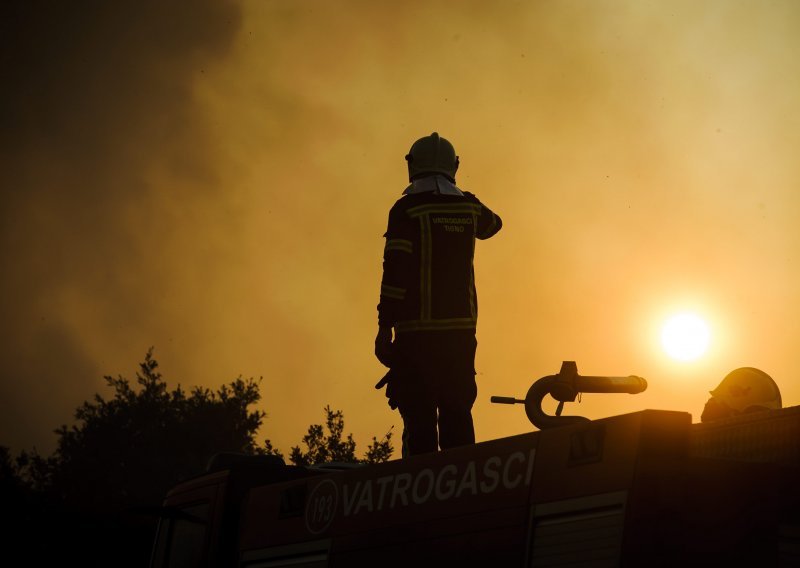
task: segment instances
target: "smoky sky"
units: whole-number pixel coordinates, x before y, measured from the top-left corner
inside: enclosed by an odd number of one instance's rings
[[[437,131],[453,142],[460,157],[458,186],[474,193],[505,220],[501,234],[477,246],[475,270],[481,310],[478,328],[476,434],[480,440],[529,430],[523,410],[489,404],[489,395],[523,396],[533,379],[558,371],[562,360],[576,360],[581,373],[645,376],[650,388],[636,397],[590,396],[570,411],[594,418],[651,407],[700,412],[710,390],[735,366],[755,366],[773,375],[791,405],[800,392],[793,378],[799,319],[800,254],[797,102],[800,98],[800,11],[796,2],[584,0],[377,3],[368,1],[199,0],[195,2],[4,2],[0,62],[1,295],[0,444],[51,449],[54,427],[70,422],[73,409],[96,392],[107,396],[103,374],[131,376],[151,345],[170,386],[216,388],[240,375],[262,377],[260,410],[268,412],[261,434],[286,451],[330,405],[341,410],[360,445],[402,422],[372,387],[385,370],[372,356],[386,215],[407,184],[404,156],[415,139]],[[659,323],[677,310],[699,311],[713,328],[710,354],[689,366],[669,361],[658,344]]]
[[[47,439],[46,432],[69,420],[71,409],[98,389],[100,376],[117,372],[103,367],[103,360],[88,352],[76,328],[79,318],[107,329],[147,324],[154,317],[146,299],[158,294],[163,275],[158,268],[159,245],[170,232],[170,216],[153,210],[154,196],[178,204],[219,190],[209,165],[207,136],[191,102],[191,83],[211,61],[224,56],[241,23],[240,11],[236,3],[211,0],[189,2],[17,1],[2,3],[0,80],[0,143],[2,159],[2,209],[0,217],[2,360],[0,383],[0,429],[4,443],[17,446]],[[154,186],[149,179],[154,162],[191,182],[191,195],[182,186]],[[64,310],[79,290],[82,297],[102,298],[100,306],[85,305]]]

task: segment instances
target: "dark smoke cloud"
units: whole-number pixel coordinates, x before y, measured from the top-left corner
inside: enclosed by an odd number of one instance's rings
[[[102,369],[103,359],[88,353],[77,332],[80,326],[93,321],[96,328],[124,327],[155,317],[140,300],[159,293],[158,246],[170,234],[169,218],[153,212],[153,203],[180,202],[217,191],[207,135],[192,103],[192,84],[207,66],[225,55],[240,26],[240,6],[220,0],[198,0],[191,3],[87,0],[74,2],[21,0],[3,3],[0,34],[0,152],[2,207],[0,211],[0,317],[3,323],[0,338],[0,443],[19,447],[68,419],[72,409],[97,389],[100,375],[118,369]],[[151,182],[155,170],[186,181],[171,187]],[[104,309],[97,313],[77,297],[101,297]]]

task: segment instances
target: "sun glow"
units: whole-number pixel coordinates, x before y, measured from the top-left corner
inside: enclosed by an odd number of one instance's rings
[[[704,320],[695,314],[686,312],[677,314],[669,318],[663,325],[661,335],[662,345],[666,353],[674,359],[681,361],[691,361],[695,360],[704,354],[709,346],[710,338],[710,330]]]

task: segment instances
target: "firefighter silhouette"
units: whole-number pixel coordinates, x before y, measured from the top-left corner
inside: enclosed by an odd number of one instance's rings
[[[707,402],[701,416],[701,422],[709,422],[720,419],[758,411],[780,409],[782,405],[780,390],[772,378],[761,370],[750,367],[742,367],[730,372],[714,390],[710,391],[711,397]]]
[[[477,395],[474,364],[478,307],[473,268],[475,240],[492,237],[502,226],[501,219],[469,192],[460,190],[454,182],[459,160],[452,143],[435,133],[415,141],[406,157],[410,184],[389,212],[383,260],[383,272],[378,309],[379,330],[375,342],[375,355],[390,370],[375,387],[386,387],[390,406],[399,409],[404,422],[403,456],[418,454],[474,443],[475,439],[471,410]]]

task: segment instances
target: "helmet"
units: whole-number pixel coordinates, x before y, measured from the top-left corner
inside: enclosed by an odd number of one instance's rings
[[[405,158],[408,163],[409,177],[410,181],[423,174],[439,173],[448,177],[451,181],[455,181],[455,175],[459,165],[459,159],[452,144],[446,139],[439,136],[437,132],[433,132],[431,135],[418,139],[412,146]]]
[[[710,393],[730,408],[738,412],[746,412],[750,407],[759,406],[768,409],[780,409],[782,405],[780,391],[773,379],[761,370],[750,367],[743,367],[734,370],[727,375],[715,390]]]
[[[730,372],[714,390],[709,393],[713,396],[707,403],[704,417],[708,412],[709,418],[720,417],[723,410],[728,410],[722,414],[730,415],[770,409],[774,410],[782,408],[782,403],[780,391],[773,379],[761,370],[750,367],[742,367]]]

